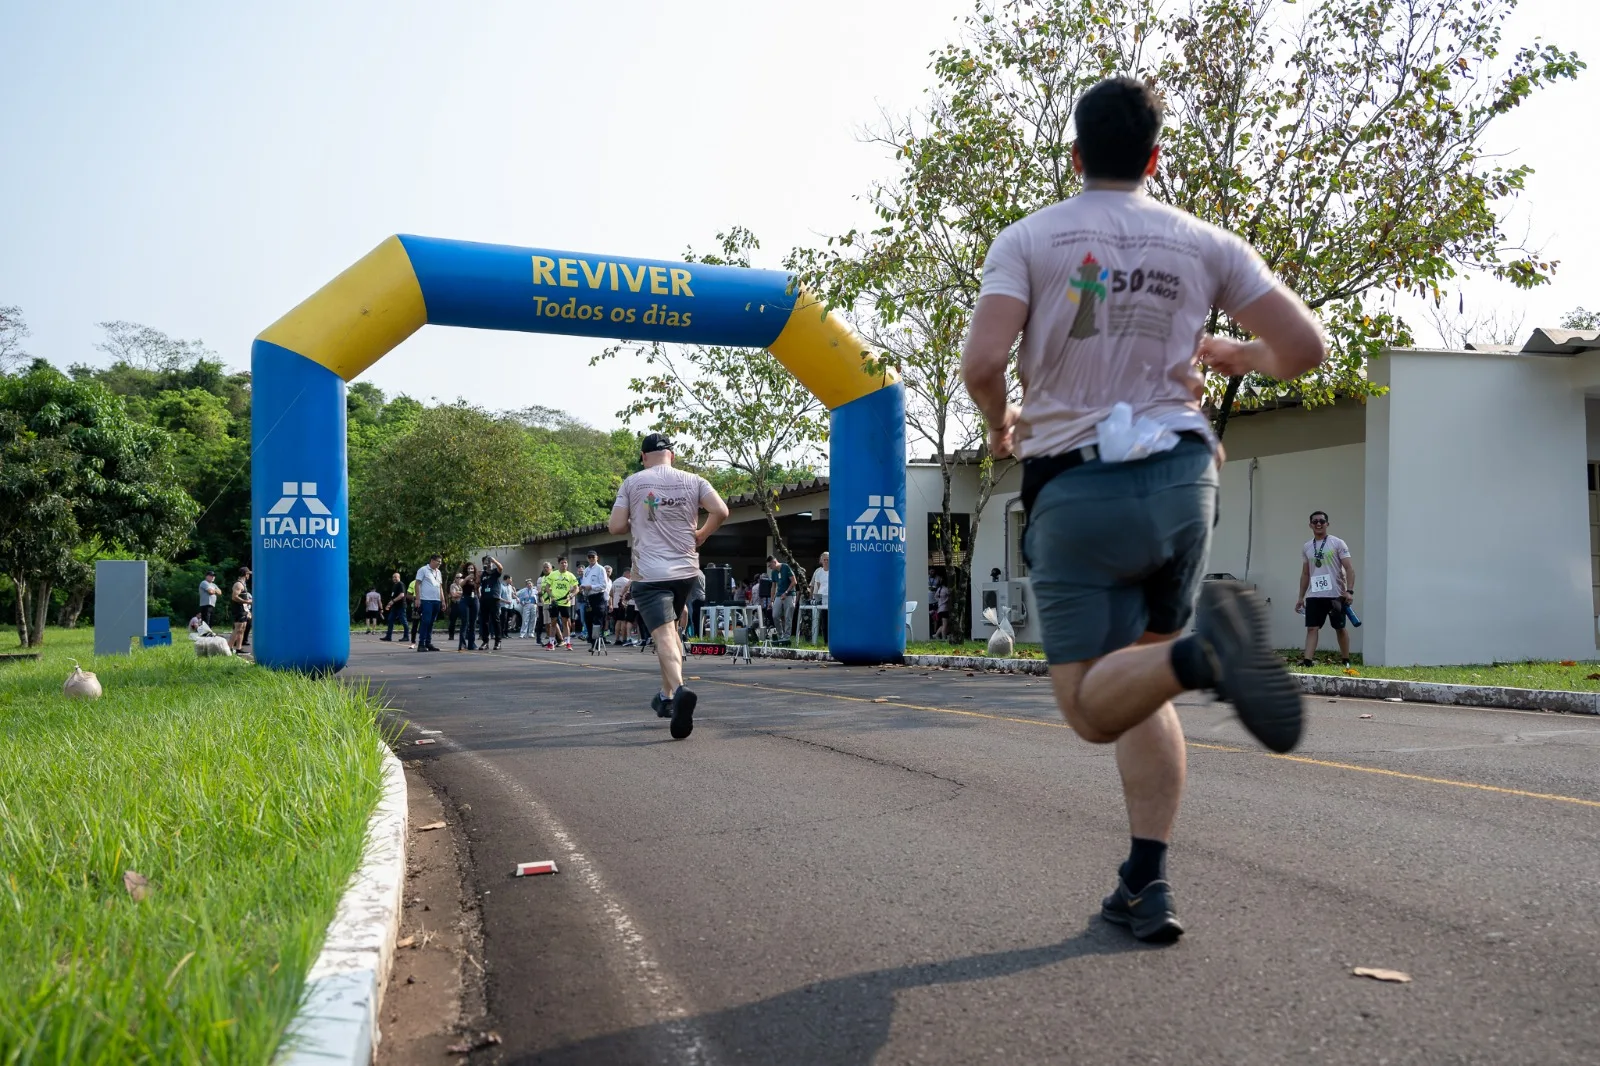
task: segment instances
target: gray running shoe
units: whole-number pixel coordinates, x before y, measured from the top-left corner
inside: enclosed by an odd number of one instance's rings
[[[1156,881],[1149,883],[1141,893],[1133,894],[1119,877],[1117,888],[1102,902],[1102,916],[1105,921],[1129,928],[1135,938],[1148,943],[1171,943],[1180,938],[1185,930],[1176,917],[1170,885],[1165,881]]]
[[[1274,752],[1285,753],[1298,746],[1303,730],[1302,693],[1272,646],[1266,604],[1252,591],[1237,581],[1216,581],[1203,584],[1196,613],[1196,634],[1208,647],[1216,665],[1218,697],[1232,703],[1242,724],[1263,745]]]
[[[652,698],[651,704],[652,710],[656,713],[658,717],[665,718],[670,717],[672,713],[670,701],[664,697],[658,692]]]

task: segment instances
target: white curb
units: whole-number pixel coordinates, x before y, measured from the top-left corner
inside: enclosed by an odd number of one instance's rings
[[[1476,707],[1502,708],[1595,715],[1600,714],[1600,694],[1584,691],[1553,691],[1491,686],[1475,686],[1318,674],[1291,673],[1304,693],[1311,695]],[[1049,668],[1043,659],[1007,659],[972,656],[905,655],[903,665],[1044,676]],[[758,657],[810,661],[834,661],[824,650],[751,647],[751,655]]]
[[[404,886],[407,825],[407,795],[403,767],[392,751],[384,749],[382,795],[369,821],[364,857],[341,899],[319,955],[308,974],[304,999],[286,1037],[284,1050],[276,1059],[278,1066],[370,1066],[378,1039],[379,1010],[398,936]]]

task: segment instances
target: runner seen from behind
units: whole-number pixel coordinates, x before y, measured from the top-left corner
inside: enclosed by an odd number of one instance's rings
[[[701,476],[673,468],[673,442],[663,433],[650,433],[641,440],[642,470],[624,479],[608,520],[611,534],[631,534],[633,580],[629,588],[644,629],[655,641],[661,677],[661,689],[651,702],[658,715],[671,719],[670,736],[680,740],[691,734],[697,695],[683,686],[683,647],[676,624],[687,603],[704,598],[704,580],[699,564],[698,549],[725,521],[730,510],[715,489]],[[703,526],[698,517],[702,508],[708,513]]]
[[[1145,941],[1172,941],[1182,934],[1166,875],[1166,854],[1185,779],[1185,740],[1171,699],[1184,691],[1209,689],[1232,702],[1244,726],[1265,746],[1280,753],[1296,746],[1303,726],[1300,693],[1270,642],[1265,604],[1239,582],[1200,582],[1216,514],[1221,448],[1199,403],[1204,382],[1197,361],[1228,375],[1256,372],[1287,381],[1322,363],[1327,351],[1318,322],[1242,239],[1146,197],[1142,186],[1158,164],[1163,105],[1145,83],[1121,77],[1095,85],[1076,104],[1073,164],[1085,179],[1081,194],[1036,212],[1003,230],[990,248],[963,358],[965,385],[989,423],[992,454],[1023,458],[1023,500],[1028,512],[1024,547],[1056,700],[1067,723],[1087,742],[1114,743],[1131,827],[1131,850],[1101,914]],[[1214,306],[1259,339],[1245,342],[1204,333]],[[1019,335],[1020,406],[1007,403],[1006,365]],[[1193,616],[1196,631],[1180,637]]]

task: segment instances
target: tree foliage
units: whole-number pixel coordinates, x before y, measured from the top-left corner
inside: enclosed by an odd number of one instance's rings
[[[536,466],[527,432],[515,420],[461,403],[422,410],[404,431],[380,444],[365,467],[359,491],[351,497],[352,562],[356,567],[378,573],[398,566],[404,574],[415,570],[423,558],[435,550],[454,562],[482,545],[520,541],[548,510],[549,483]]]
[[[47,366],[37,366],[25,374],[0,379],[0,564],[17,588],[16,614],[19,637],[27,645],[41,644],[52,585],[63,578],[82,577],[82,558],[74,556],[86,546],[97,546],[170,556],[183,547],[198,508],[183,490],[171,462],[172,440],[167,433],[132,416],[123,401],[99,383],[76,381]]]
[[[0,306],[0,375],[7,374],[20,368],[28,362],[29,357],[23,346],[23,342],[32,333],[25,321],[20,307],[13,306]]]
[[[1576,76],[1584,64],[1553,44],[1506,47],[1501,29],[1517,0],[1319,0],[1297,5],[1271,0],[1193,0],[1177,7],[1154,0],[1011,0],[976,7],[959,38],[933,56],[934,85],[922,114],[888,120],[874,137],[894,150],[901,172],[868,194],[879,223],[832,238],[826,251],[800,264],[836,305],[861,307],[891,326],[918,310],[942,332],[962,333],[977,295],[984,253],[1003,226],[1079,190],[1069,154],[1072,110],[1082,92],[1109,74],[1147,78],[1163,94],[1169,111],[1161,164],[1150,194],[1245,237],[1322,318],[1334,348],[1329,362],[1294,383],[1208,379],[1207,396],[1220,432],[1230,411],[1291,397],[1309,405],[1370,392],[1365,363],[1385,348],[1412,343],[1410,328],[1382,299],[1396,290],[1433,296],[1460,270],[1483,271],[1526,288],[1547,282],[1555,265],[1509,240],[1502,226],[1506,202],[1522,191],[1530,168],[1501,165],[1483,150],[1487,128],[1547,84]],[[1224,318],[1215,328],[1237,332]]]

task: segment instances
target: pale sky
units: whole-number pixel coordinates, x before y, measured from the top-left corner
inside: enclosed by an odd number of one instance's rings
[[[207,343],[232,367],[247,368],[251,338],[392,232],[672,259],[734,223],[754,229],[765,245],[758,265],[777,267],[786,249],[870,220],[857,198],[874,179],[893,175],[893,160],[858,136],[881,112],[914,109],[929,83],[928,53],[951,37],[970,0],[816,0],[798,5],[712,0],[439,4],[385,0],[121,4],[0,0],[0,147],[0,304],[20,304],[33,330],[28,349],[57,363],[98,362],[96,321],[124,318]],[[1527,312],[1526,326],[1549,324],[1574,305],[1600,306],[1600,244],[1595,226],[1593,114],[1600,112],[1600,65],[1512,114],[1492,143],[1539,170],[1516,213],[1516,230],[1563,264],[1555,285],[1531,295],[1474,286],[1468,300]],[[594,340],[428,327],[363,375],[387,391],[508,409],[543,403],[607,427],[625,402],[629,363],[589,368]],[[1600,5],[1582,0],[1524,0],[1507,42],[1542,35],[1600,61]]]

